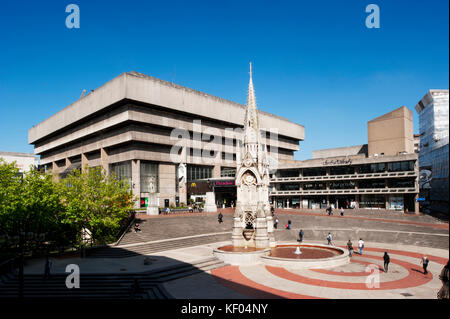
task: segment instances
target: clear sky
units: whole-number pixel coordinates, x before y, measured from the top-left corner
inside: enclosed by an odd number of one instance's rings
[[[78,99],[83,89],[91,91],[125,71],[136,71],[240,103],[245,104],[248,81],[248,62],[252,61],[257,102],[259,109],[282,116],[305,126],[306,137],[295,159],[311,158],[313,150],[367,143],[367,121],[404,105],[414,112],[414,131],[418,132],[418,121],[414,106],[425,95],[427,90],[448,88],[449,74],[449,9],[447,0],[408,1],[404,0],[256,1],[237,0],[179,1],[110,0],[26,1],[2,0],[0,8],[0,151],[34,152],[27,139],[28,129]],[[68,29],[65,24],[66,16],[65,8],[72,2],[80,7],[80,29]],[[380,7],[380,29],[368,29],[365,24],[366,16],[365,8],[372,2]]]

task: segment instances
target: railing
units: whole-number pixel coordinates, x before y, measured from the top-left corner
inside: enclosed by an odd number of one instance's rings
[[[417,177],[417,171],[402,171],[400,172],[385,172],[375,173],[355,174],[333,175],[311,176],[284,177],[276,178],[269,179],[271,183],[282,182],[292,182],[315,181],[326,181],[343,180],[366,179],[376,178],[409,177]]]

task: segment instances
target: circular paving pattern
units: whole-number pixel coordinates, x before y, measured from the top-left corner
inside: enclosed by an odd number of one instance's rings
[[[426,253],[430,261],[428,274],[424,274],[420,261],[423,254],[406,250],[366,247],[361,255],[354,253],[349,264],[327,269],[290,269],[266,265],[238,266],[228,266],[210,271],[217,283],[230,289],[241,295],[253,298],[293,298],[298,299],[321,298],[347,298],[351,299],[370,298],[380,298],[384,299],[399,298],[436,298],[436,294],[441,286],[439,274],[443,266],[447,263],[448,257],[441,257]],[[391,257],[388,272],[384,272],[383,255],[386,249]]]

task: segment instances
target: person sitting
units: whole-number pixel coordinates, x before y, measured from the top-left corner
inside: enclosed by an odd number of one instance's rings
[[[286,229],[290,230],[291,228],[291,220],[288,220],[288,223],[285,225]]]

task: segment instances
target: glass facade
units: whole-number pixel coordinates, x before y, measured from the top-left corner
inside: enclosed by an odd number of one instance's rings
[[[386,204],[384,195],[361,195],[359,206],[361,208],[385,208]]]
[[[307,168],[303,169],[303,176],[325,176],[326,174],[326,168],[324,167],[321,167],[317,168]]]
[[[157,163],[147,162],[141,161],[140,166],[140,181],[141,193],[159,193],[159,167]]]
[[[378,173],[384,172],[386,169],[386,163],[373,163],[375,164],[370,164],[357,166],[357,172],[361,174]]]
[[[295,183],[281,183],[283,184],[278,184],[278,190],[285,191],[295,190],[299,190],[300,189],[300,185]]]
[[[351,181],[338,181],[336,182],[330,182],[330,189],[354,189],[355,187],[355,182]]]
[[[358,188],[364,189],[373,188],[384,188],[385,186],[385,180],[376,179],[370,180],[362,180],[358,181]]]
[[[414,188],[415,186],[415,180],[413,179],[389,179],[388,182],[388,187],[393,188]]]
[[[122,162],[114,163],[110,164],[110,172],[114,174],[115,178],[119,180],[125,180],[129,182],[131,187],[132,185],[132,174],[131,161],[126,161]]]
[[[221,168],[221,177],[235,177],[236,173],[236,168],[222,167]]]
[[[326,189],[326,183],[322,182],[313,182],[309,183],[304,183],[303,186],[303,190],[322,190]]]
[[[212,177],[212,173],[213,167],[209,166],[188,165],[187,168],[187,181],[190,181],[200,179],[205,179],[210,178]]]
[[[334,167],[330,167],[330,175],[343,175],[354,174],[355,172],[355,168],[351,166],[338,166]]]
[[[386,164],[388,164],[388,168],[387,168],[389,172],[406,171],[413,171],[414,169],[414,161],[403,161],[401,162],[391,162]]]
[[[298,177],[299,175],[299,170],[293,169],[288,169],[284,170],[278,170],[276,174],[277,179],[278,178],[289,177]]]

